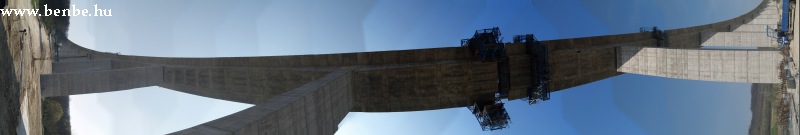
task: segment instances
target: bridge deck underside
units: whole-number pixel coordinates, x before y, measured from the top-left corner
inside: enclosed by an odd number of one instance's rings
[[[768,37],[764,31],[764,29],[760,32],[713,32],[703,33],[701,37],[703,41],[702,46],[731,46],[752,47],[772,47],[773,40]],[[762,27],[766,27],[764,24]]]

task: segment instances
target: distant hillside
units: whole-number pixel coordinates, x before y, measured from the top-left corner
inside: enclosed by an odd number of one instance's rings
[[[778,94],[777,92],[779,87],[778,84],[753,84],[751,87],[751,108],[752,116],[751,123],[749,129],[749,135],[769,135],[773,132],[778,132],[777,127],[773,120],[773,108],[777,106],[776,99]]]

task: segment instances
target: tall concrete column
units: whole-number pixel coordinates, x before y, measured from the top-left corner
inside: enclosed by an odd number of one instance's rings
[[[52,73],[60,73],[77,72],[90,71],[111,70],[112,68],[112,60],[87,60],[83,61],[79,61],[59,62],[54,62],[52,65]]]
[[[164,81],[158,85],[162,87],[190,94],[223,100],[243,103],[254,104],[260,103],[272,96],[278,95],[321,77],[331,71],[313,69],[305,70],[293,69],[255,68],[243,68],[229,67],[225,68],[219,67],[180,67],[164,66]]]
[[[670,38],[654,37],[653,33],[634,33],[541,41],[548,55],[546,65],[533,65],[525,43],[507,44],[508,70],[500,72],[497,63],[480,61],[465,47],[430,48],[426,49],[310,55],[211,58],[177,58],[122,55],[95,51],[70,43],[64,53],[77,56],[72,63],[57,63],[55,74],[42,75],[42,96],[56,96],[104,92],[150,86],[159,86],[187,93],[218,99],[255,104],[255,106],[225,117],[174,133],[179,134],[334,134],[337,125],[349,111],[382,112],[429,110],[465,106],[493,97],[495,92],[510,85],[508,98],[512,100],[526,97],[526,89],[532,85],[531,78],[539,76],[531,73],[532,66],[542,69],[549,69],[549,86],[551,92],[567,89],[626,73],[632,73],[674,78],[713,81],[764,83],[777,82],[777,52],[761,50],[697,50],[707,41],[724,43],[733,40],[741,44],[752,44],[761,43],[760,39],[748,39],[757,35],[747,35],[743,37],[723,36],[725,32],[744,33],[756,33],[757,26],[773,22],[777,12],[769,9],[776,4],[764,1],[758,7],[739,17],[716,23],[664,31]],[[501,74],[510,78],[510,83],[497,84]],[[665,40],[670,42],[666,45],[656,46]],[[339,67],[354,67],[340,70]]]
[[[156,86],[163,81],[163,67],[159,66],[151,66],[147,67],[142,67],[122,69],[112,70],[93,71],[49,74],[41,75],[41,81],[40,79],[42,97],[65,96],[83,94],[107,92],[152,86]]]
[[[738,46],[759,47],[772,47],[774,44],[772,39],[768,37],[764,29],[762,28],[761,32],[710,32],[702,33],[701,37],[703,41],[701,46]],[[766,28],[766,25],[760,25],[765,28]]]
[[[72,61],[54,62],[52,65],[53,69],[52,73],[63,73],[76,72],[95,71],[130,68],[137,67],[153,66],[152,64],[140,63],[120,60],[102,59],[97,60],[88,60]]]
[[[274,97],[270,98],[264,102],[236,113],[196,126],[172,133],[170,134],[179,135],[193,135],[197,134],[210,135],[234,135],[269,134],[283,135],[298,134],[333,134],[337,131],[337,126],[350,110],[352,106],[352,87],[351,83],[352,72],[348,70],[338,70],[292,90]]]
[[[700,36],[702,46],[735,46],[758,47],[772,47],[776,46],[776,41],[767,36],[767,28],[776,29],[780,19],[780,15],[778,14],[779,8],[767,5],[756,14],[754,14],[752,19],[746,17],[743,24],[730,26],[730,32],[703,32]]]
[[[498,75],[496,63],[476,61],[449,61],[433,63],[421,63],[386,66],[374,66],[357,68],[354,73],[353,79],[354,99],[354,107],[352,111],[359,112],[388,112],[428,110],[466,106],[473,104],[475,100],[484,99],[493,99],[495,94],[498,90]]]
[[[765,83],[779,83],[778,72],[778,65],[782,57],[778,51],[754,50],[714,50],[692,49],[672,49],[658,48],[636,47],[622,47],[619,49],[618,66],[617,71],[627,73],[647,75],[680,79],[728,82]]]
[[[767,27],[774,28],[772,29],[777,28],[777,24],[766,25],[758,24],[744,24],[742,25],[734,26],[732,32],[741,32],[762,33],[766,32]]]
[[[755,19],[754,19],[749,22],[746,23],[749,24],[755,24],[768,25],[775,24],[779,23],[780,19],[772,18],[757,18]]]

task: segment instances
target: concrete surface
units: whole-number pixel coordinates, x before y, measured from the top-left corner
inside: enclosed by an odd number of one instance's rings
[[[294,134],[333,134],[336,132],[338,123],[346,116],[352,106],[352,90],[351,80],[352,72],[348,69],[343,69],[328,74],[312,82],[306,84],[295,89],[269,99],[262,103],[239,112],[193,127],[172,133],[178,135],[211,134],[229,135],[236,134],[281,134],[285,135]]]
[[[632,47],[620,47],[619,67],[617,71],[622,72],[672,78],[681,79],[728,82],[761,83],[780,83],[778,66],[782,57],[777,50],[717,50],[695,49],[676,49],[654,48]]]
[[[355,53],[282,56],[211,58],[172,58],[122,55],[95,51],[67,42],[64,56],[77,56],[63,63],[56,63],[64,73],[43,75],[43,92],[64,95],[124,90],[112,88],[116,83],[128,83],[136,86],[155,85],[192,94],[232,101],[258,104],[243,111],[175,133],[180,134],[261,134],[265,133],[286,134],[333,134],[339,121],[350,111],[379,112],[410,111],[426,110],[467,106],[478,100],[492,99],[498,87],[496,62],[482,62],[471,56],[466,48],[458,47]],[[666,31],[670,44],[659,48],[642,48],[656,46],[656,42],[651,33],[637,33],[541,41],[547,47],[552,91],[567,89],[618,75],[624,72],[639,73],[666,77],[701,80],[735,82],[775,82],[777,68],[768,68],[775,63],[766,59],[776,58],[774,51],[756,50],[736,51],[714,50],[698,50],[705,40],[727,37],[706,36],[710,39],[703,39],[703,33],[729,33],[746,24],[759,24],[773,21],[775,4],[767,4],[765,0],[757,8],[736,18],[716,23]],[[525,89],[531,86],[531,60],[524,43],[513,43],[507,45],[510,64],[511,87],[509,100],[525,98]],[[119,78],[118,82],[113,82],[99,79],[113,74],[155,67],[160,67],[162,74],[155,70],[145,70],[152,75],[129,78]],[[105,89],[89,89],[85,91],[72,91],[63,89],[77,88],[80,83],[96,83],[109,86]],[[102,67],[86,71],[74,69],[93,65],[79,65],[83,64],[97,64]],[[162,77],[163,81],[140,83],[143,78]],[[61,76],[86,76],[86,80]],[[138,64],[118,64],[114,67],[116,61]],[[348,69],[332,70],[340,67],[353,67]],[[60,92],[50,92],[52,87]],[[732,32],[739,35],[748,32]],[[739,31],[744,31],[752,28],[743,28]]]

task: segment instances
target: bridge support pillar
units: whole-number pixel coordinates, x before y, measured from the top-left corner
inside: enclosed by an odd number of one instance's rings
[[[352,72],[348,70],[338,70],[324,76],[316,80],[306,84],[280,95],[272,97],[265,102],[236,113],[190,128],[175,132],[170,134],[179,135],[191,135],[195,134],[216,135],[239,135],[262,134],[334,134],[339,123],[352,108],[352,92],[351,77]]]
[[[147,67],[142,67],[112,70],[62,73],[40,75],[41,89],[41,97],[65,96],[83,94],[107,92],[130,89],[157,85],[163,81],[163,66],[151,66]]]
[[[637,47],[621,47],[619,50],[617,71],[620,72],[680,79],[731,82],[762,83],[779,83],[778,72],[778,66],[782,56],[777,51],[771,50],[715,50],[693,49],[675,49],[659,48]]]

